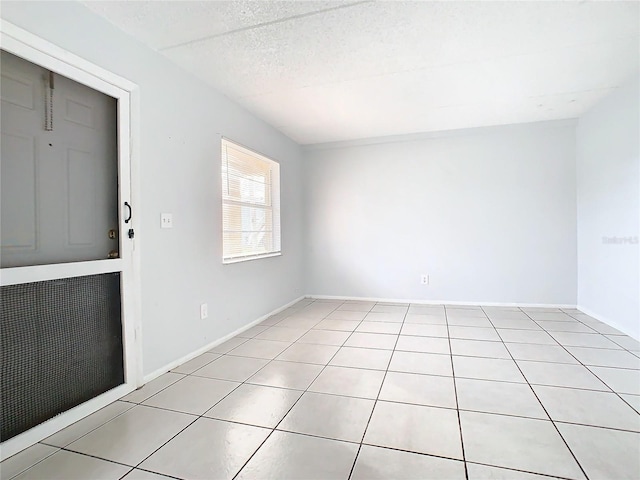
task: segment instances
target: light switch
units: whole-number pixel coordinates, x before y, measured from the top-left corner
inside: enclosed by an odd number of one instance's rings
[[[170,213],[161,213],[161,228],[173,228],[172,214]]]

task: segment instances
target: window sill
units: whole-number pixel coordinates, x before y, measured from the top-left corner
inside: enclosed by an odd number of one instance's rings
[[[242,257],[227,259],[223,259],[223,264],[232,264],[245,262],[260,259],[280,256],[283,254],[280,252],[274,252],[270,253],[252,256]]]

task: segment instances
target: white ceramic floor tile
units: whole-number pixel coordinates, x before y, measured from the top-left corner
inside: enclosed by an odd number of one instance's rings
[[[447,325],[446,317],[442,314],[437,315],[435,314],[420,314],[408,313],[405,317],[404,324],[422,324],[443,325]]]
[[[419,453],[423,453],[457,459],[462,459],[462,450],[458,418],[455,410],[434,407],[377,401],[363,442],[370,445],[387,447]]]
[[[537,321],[573,321],[574,319],[565,313],[559,310],[555,312],[540,311],[530,310],[525,310],[528,315],[533,319]]]
[[[315,329],[326,330],[332,330],[350,332],[354,331],[360,323],[360,321],[343,320],[329,319],[325,319],[320,322],[314,327]]]
[[[39,444],[35,444],[6,459],[0,463],[0,478],[3,480],[8,480],[12,478],[55,453],[60,449],[47,445]]]
[[[342,367],[327,366],[309,388],[309,391],[315,392],[375,399],[379,392],[384,376],[384,372],[382,371],[359,369]]]
[[[447,322],[449,326],[453,326],[472,327],[476,328],[480,327],[485,328],[494,328],[493,324],[485,317],[470,317],[455,316],[447,318]]]
[[[453,376],[451,355],[413,352],[395,351],[389,367],[389,371],[394,371],[410,373],[436,375]]]
[[[280,312],[280,313],[273,315],[270,317],[262,321],[259,325],[261,326],[265,326],[267,327],[276,325],[278,323],[289,316],[291,314],[289,313]],[[237,338],[242,338],[240,337],[234,337]]]
[[[460,415],[466,457],[467,461],[517,469],[531,472],[582,480],[584,475],[560,436],[550,421],[462,411]]]
[[[551,477],[502,468],[471,463],[467,463],[468,476],[469,480],[549,480],[556,477]]]
[[[388,372],[384,380],[379,397],[382,400],[451,408],[456,408],[456,398],[453,377],[425,375],[395,372]]]
[[[256,335],[255,339],[268,340],[280,341],[289,342],[293,342],[297,340],[309,330],[303,328],[283,327],[278,325],[270,328],[263,332]]]
[[[284,319],[275,326],[287,328],[296,328],[301,329],[308,330],[316,326],[322,319],[317,318],[313,319],[305,317],[292,316]]]
[[[275,431],[242,470],[235,480],[266,480],[270,479],[287,480],[296,480],[347,479],[359,447],[355,444],[285,432]]]
[[[473,356],[490,358],[511,359],[511,356],[502,342],[485,341],[477,340],[466,340],[453,338],[450,340],[451,346],[452,354],[462,356]]]
[[[415,480],[420,478],[428,472],[428,477],[434,479],[465,480],[464,462],[382,448],[366,445],[362,445],[350,480]]]
[[[185,479],[199,479],[203,480],[220,478],[231,479],[258,448],[270,433],[269,429],[255,427],[205,418],[200,418],[161,448],[141,464],[141,468]]]
[[[402,324],[402,334],[405,335],[418,336],[437,337],[441,337],[448,338],[448,329],[446,325],[418,324],[408,323]]]
[[[206,377],[215,379],[239,382],[243,382],[253,375],[268,363],[270,360],[256,358],[229,356],[225,355],[212,362],[192,374],[195,376]]]
[[[340,348],[337,346],[313,344],[307,344],[295,343],[276,358],[278,360],[325,365],[328,363]]]
[[[640,369],[640,358],[627,351],[578,347],[567,347],[570,353],[576,357],[581,362],[585,365],[592,366],[610,367],[634,369]]]
[[[452,339],[456,338],[461,339],[477,340],[496,341],[500,341],[500,338],[494,328],[469,327],[463,326],[449,325],[449,334]]]
[[[525,380],[513,360],[484,358],[478,357],[465,357],[453,356],[454,373],[456,377],[503,381],[508,382],[517,382],[524,383]]]
[[[127,466],[71,452],[60,450],[24,472],[16,477],[15,480],[84,480],[88,479],[105,480],[118,480],[131,469]]]
[[[458,403],[460,409],[467,410],[544,419],[548,419],[547,415],[529,386],[524,384],[457,378],[456,383]]]
[[[565,422],[635,431],[640,433],[640,415],[625,402],[613,393],[565,388],[533,385],[535,392],[549,414],[552,420]]]
[[[557,345],[557,342],[547,333],[543,331],[507,329],[503,328],[496,328],[502,340],[506,343],[512,342],[513,343],[525,343],[538,344]]]
[[[538,325],[548,332],[565,332],[588,333],[597,333],[593,329],[584,324],[577,321],[544,321],[540,320],[542,321],[537,321]]]
[[[582,333],[560,332],[551,332],[551,334],[558,343],[564,346],[571,347],[577,346],[578,347],[602,348],[609,349],[620,349],[621,347],[607,338],[603,335],[596,333]]]
[[[247,384],[243,384],[203,415],[207,417],[270,428],[274,428],[303,393],[301,391]]]
[[[533,321],[525,313],[516,308],[509,310],[501,310],[493,308],[488,307],[484,307],[485,312],[491,320],[512,320],[517,321],[524,320]]]
[[[325,330],[313,329],[308,332],[297,341],[300,343],[319,344],[328,345],[341,346],[351,334],[351,332]]]
[[[557,345],[542,345],[518,343],[507,343],[506,347],[516,360],[524,360],[548,362],[559,363],[577,364],[579,362],[562,347]]]
[[[210,349],[209,352],[212,353],[225,354],[232,350],[238,346],[246,342],[248,340],[245,338],[238,337],[234,337]]]
[[[411,304],[407,313],[411,314],[432,315],[444,315],[445,310],[442,305],[427,305]]]
[[[610,390],[604,384],[585,367],[580,365],[538,362],[518,360],[517,362],[528,382],[532,384],[588,389],[599,390]]]
[[[67,449],[133,466],[139,463],[189,424],[197,418],[193,416],[176,412],[143,406],[138,406],[128,411],[69,445]]]
[[[140,388],[128,394],[120,399],[122,400],[135,403],[140,403],[148,398],[178,381],[186,377],[184,376],[186,375],[169,372],[147,383]]]
[[[541,331],[541,329],[536,322],[532,320],[522,319],[498,318],[492,318],[491,321],[494,327],[500,329],[532,330]]]
[[[260,358],[272,360],[292,344],[288,342],[273,341],[267,340],[250,339],[240,345],[229,352],[228,354],[234,356],[240,356],[256,358]]]
[[[354,332],[345,343],[344,346],[365,348],[393,350],[398,336],[396,335],[384,334],[366,333]]]
[[[250,378],[247,383],[301,390],[306,390],[323,368],[322,366],[309,364],[279,361],[272,361],[255,375]]]
[[[374,405],[374,400],[306,392],[278,426],[278,429],[334,439],[359,443],[362,439]]]
[[[406,314],[408,310],[408,306],[402,305],[402,306],[386,304],[378,303],[373,307],[371,311],[378,313],[385,313],[402,314],[402,315]]]
[[[358,332],[372,333],[391,334],[395,335],[399,334],[402,326],[403,325],[399,323],[373,322],[363,321],[358,326],[355,331]]]
[[[173,369],[172,372],[177,373],[186,374],[190,374],[202,367],[210,363],[220,357],[220,354],[205,353],[192,359]]]
[[[622,480],[637,480],[640,476],[640,462],[638,458],[638,450],[640,443],[640,435],[636,433],[599,428],[559,423],[558,428],[591,480],[607,480],[611,479]]]
[[[446,307],[446,313],[448,320],[457,317],[472,317],[487,318],[483,310],[479,308],[466,308],[450,307]]]
[[[450,354],[450,349],[449,340],[445,338],[422,337],[414,336],[401,335],[396,345],[396,351],[406,351],[428,353]]]
[[[122,480],[166,480],[172,478],[170,477],[159,474],[146,471],[139,469],[133,469],[131,472],[124,476]]]
[[[370,322],[374,322],[376,321],[381,322],[398,323],[402,323],[405,317],[405,313],[396,313],[376,312],[372,311],[368,313],[364,320]]]
[[[196,415],[201,415],[236,388],[240,383],[202,377],[188,376],[159,393],[148,399],[142,404],[146,405]]]
[[[353,311],[368,312],[375,306],[375,302],[367,302],[351,301],[347,301],[339,307],[336,311]]]
[[[134,407],[134,404],[118,401],[110,404],[98,411],[80,420],[42,441],[42,443],[59,447],[65,447],[79,438],[109,421],[121,414]]]
[[[521,310],[533,317],[540,318],[544,318],[544,316],[538,317],[539,314],[552,313],[556,314],[557,313],[564,313],[561,308],[549,307],[522,307]]]
[[[259,324],[252,327],[238,334],[237,336],[241,338],[253,338],[257,335],[267,330],[271,326],[263,324]]]
[[[583,322],[590,328],[599,333],[606,335],[618,335],[623,334],[619,330],[604,323],[597,321],[593,322]]]
[[[619,393],[623,393],[636,395],[640,395],[640,371],[632,369],[625,369],[605,367],[588,367],[591,371],[613,390]]]
[[[635,352],[640,352],[640,342],[626,335],[606,335],[607,338],[623,348]]]
[[[620,396],[631,406],[639,413],[640,413],[640,395],[621,394]]]
[[[377,349],[370,349],[350,347],[342,347],[329,363],[330,365],[378,370],[386,370],[392,355],[392,351]]]
[[[355,311],[340,309],[334,311],[327,316],[327,320],[336,320],[355,321],[359,322],[363,320],[368,312],[364,311]]]

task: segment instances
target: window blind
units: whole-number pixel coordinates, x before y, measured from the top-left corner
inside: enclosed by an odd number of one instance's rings
[[[279,163],[234,143],[226,139],[222,139],[222,163],[221,167],[222,187],[222,224],[223,246],[223,263],[230,263],[279,254],[281,250],[280,241],[280,200]]]

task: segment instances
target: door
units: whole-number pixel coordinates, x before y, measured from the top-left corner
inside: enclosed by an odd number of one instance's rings
[[[2,100],[1,241],[1,264],[2,268],[104,259],[117,255],[118,208],[116,110],[116,99],[2,51],[2,72],[1,95]]]
[[[128,382],[124,322],[132,265],[130,244],[134,231],[129,229],[130,207],[125,210],[123,200],[129,196],[128,174],[119,149],[118,100],[2,50],[0,60],[1,84],[0,88],[2,141],[0,154],[1,196],[0,262],[1,268],[0,366],[1,440],[5,442],[54,417]],[[128,228],[124,239],[119,233],[123,226]]]

